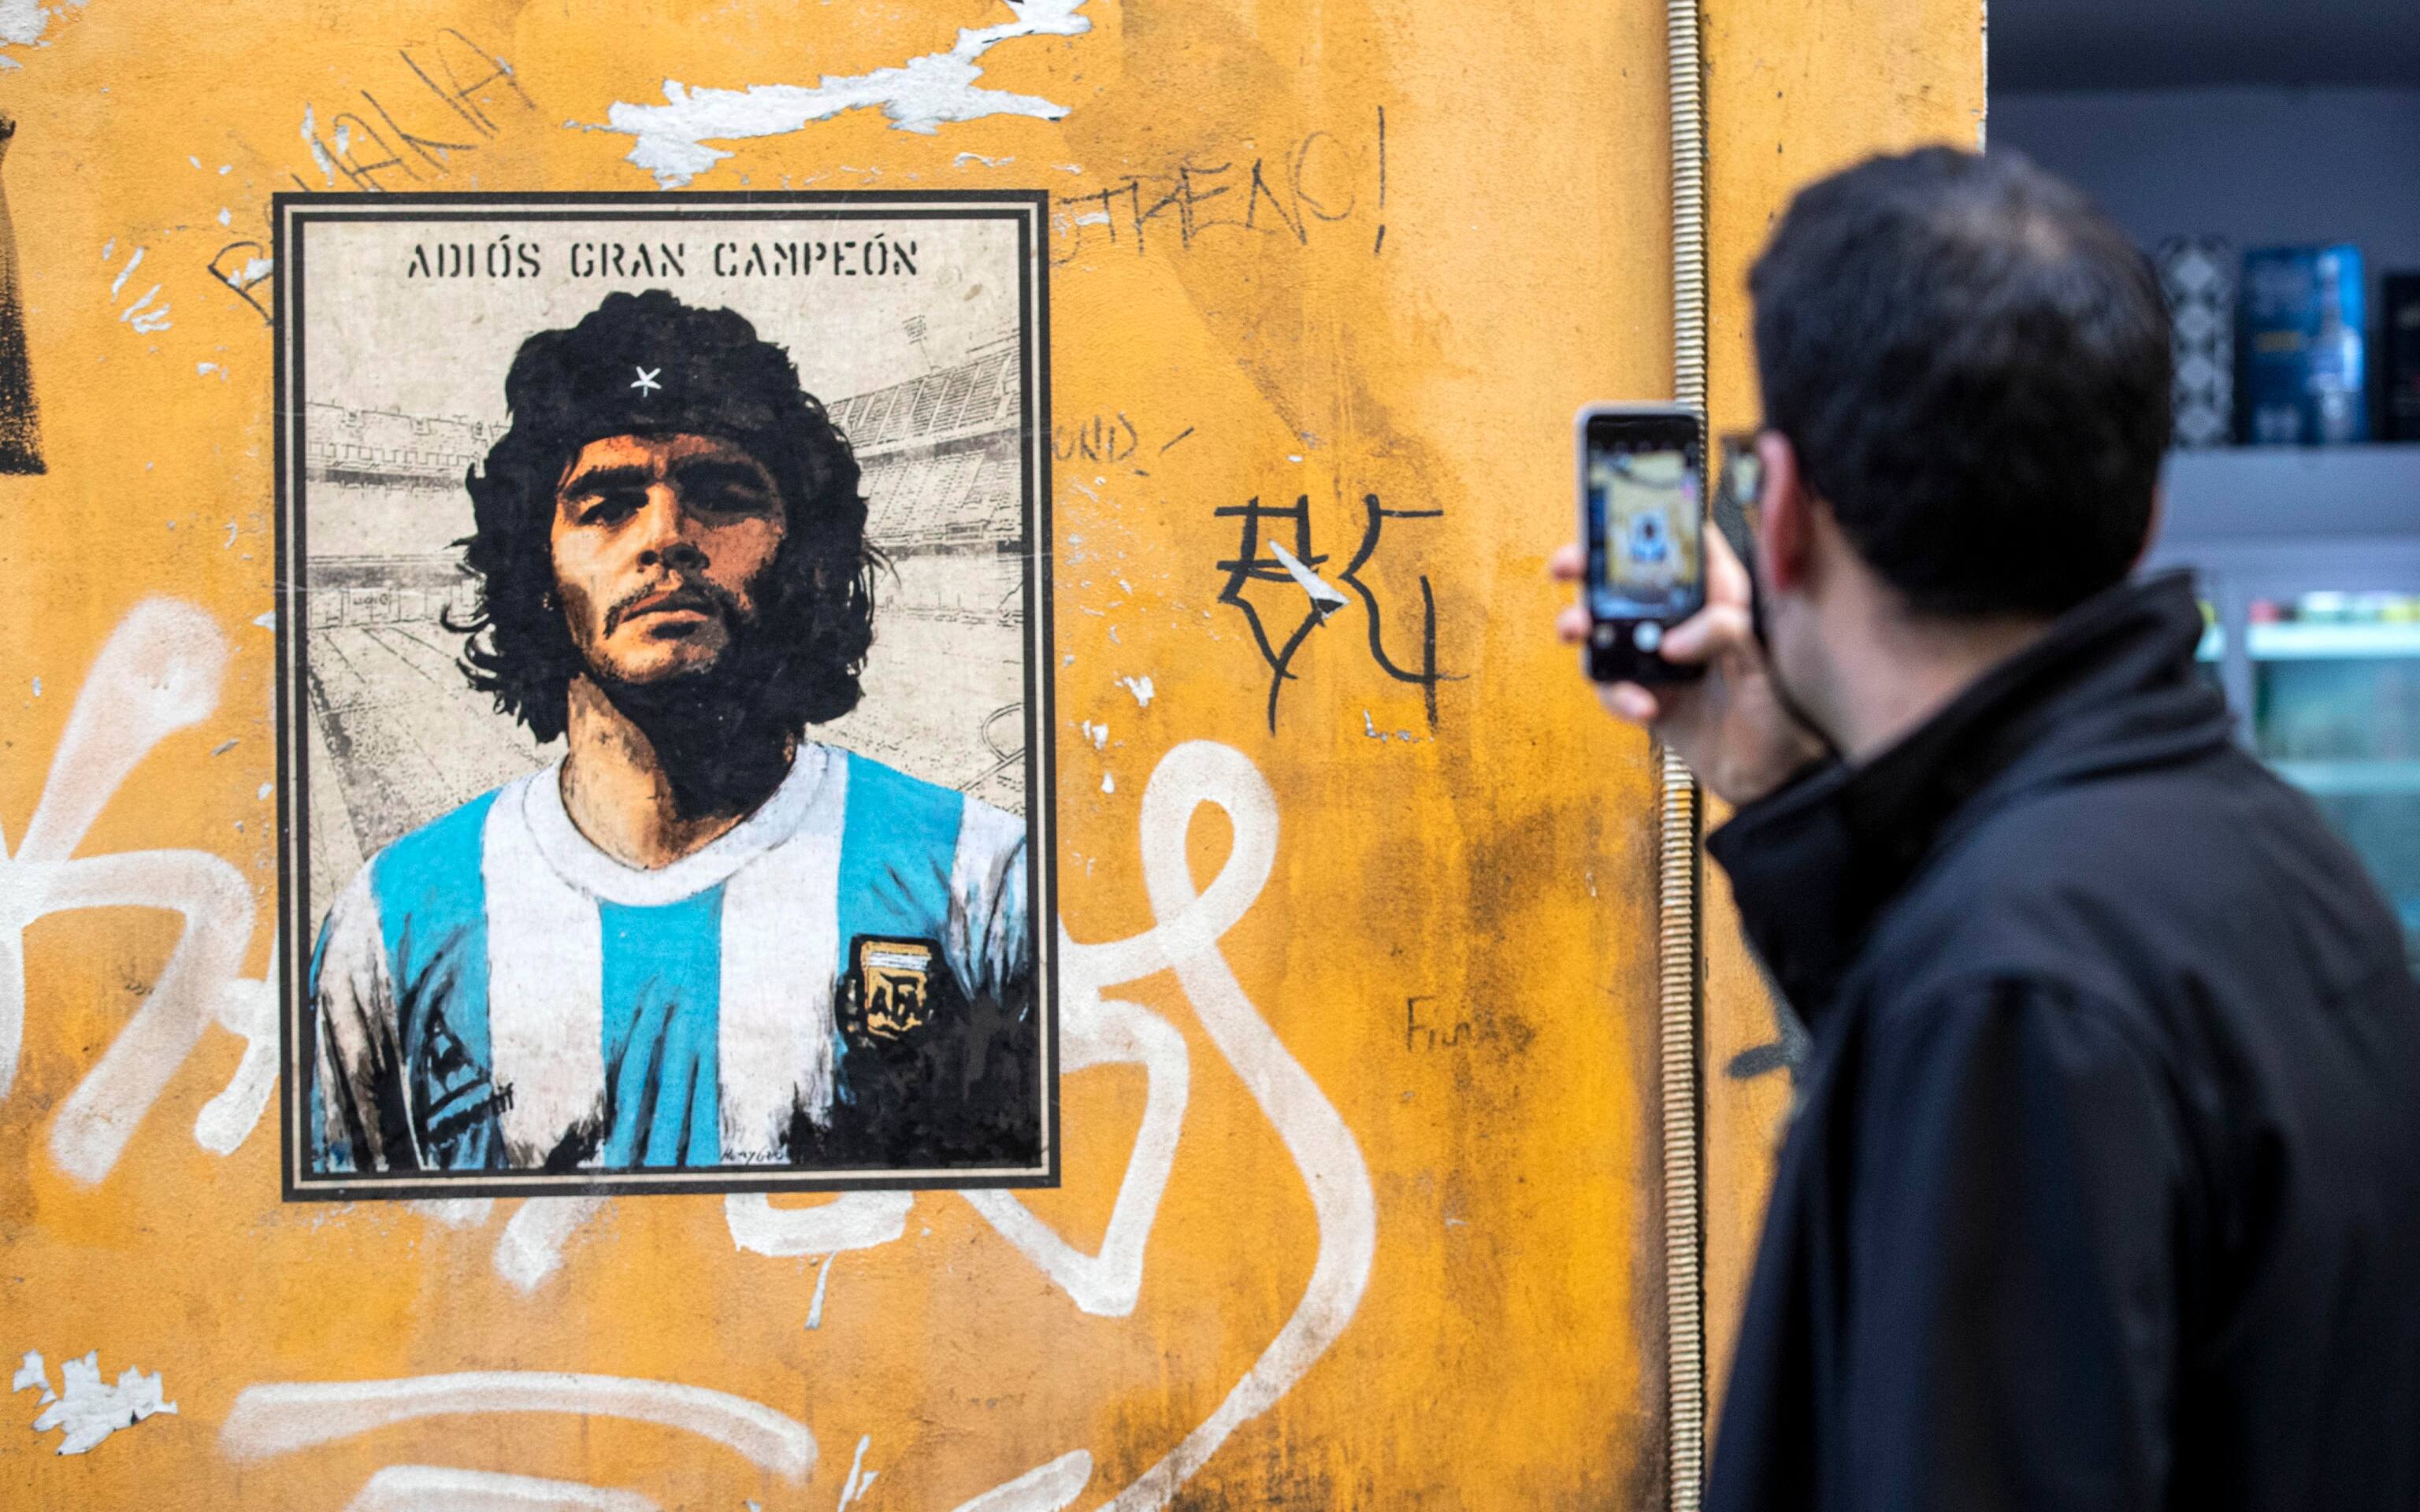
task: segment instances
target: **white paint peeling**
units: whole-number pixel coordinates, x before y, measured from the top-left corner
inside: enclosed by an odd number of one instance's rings
[[[1105,749],[1109,733],[1107,724],[1085,721],[1078,724],[1079,731],[1096,750]]]
[[[307,101],[301,126],[301,134],[324,179],[327,187],[334,188],[335,180],[335,165],[318,137],[313,107]]]
[[[834,1253],[824,1257],[817,1271],[817,1278],[804,1327],[811,1331],[819,1330],[830,1271],[838,1254]]]
[[[347,1505],[344,1512],[661,1512],[659,1504],[638,1493],[579,1483],[445,1467],[397,1465],[380,1469]]]
[[[114,1434],[155,1414],[178,1412],[177,1403],[163,1401],[160,1373],[147,1374],[132,1365],[124,1370],[114,1386],[101,1383],[97,1350],[63,1363],[60,1393],[53,1399],[45,1383],[45,1405],[31,1425],[36,1433],[60,1429],[63,1437],[55,1452],[61,1456],[86,1453]],[[39,1365],[39,1356],[28,1354],[28,1365]]]
[[[64,0],[46,7],[38,0],[0,0],[0,45],[24,46],[48,45],[41,40],[52,18],[63,14],[71,8],[81,8],[86,0]],[[22,66],[16,59],[0,56],[0,69],[15,69]]]
[[[645,1379],[542,1371],[473,1371],[397,1379],[319,1382],[271,1382],[249,1386],[240,1394],[220,1430],[221,1448],[239,1461],[271,1458],[424,1417],[526,1412],[613,1417],[672,1427],[717,1442],[793,1483],[805,1480],[818,1457],[814,1435],[807,1426],[756,1401],[706,1388]]]
[[[38,1351],[28,1350],[23,1355],[19,1368],[11,1379],[10,1389],[12,1394],[38,1387],[41,1390],[40,1403],[46,1404],[55,1399],[55,1393],[50,1389],[44,1357]]]
[[[871,1442],[870,1435],[862,1435],[856,1448],[850,1471],[845,1483],[835,1512],[844,1512],[854,1502],[861,1502],[864,1494],[873,1483],[876,1473],[862,1471],[863,1461]]]
[[[964,167],[971,161],[991,167],[1006,166],[1016,161],[1011,156],[995,159],[974,151],[960,151],[954,161],[954,166]]]
[[[230,227],[232,221],[232,213],[231,208],[222,208],[216,218],[219,224],[223,227]]]
[[[1345,606],[1348,601],[1341,592],[1328,584],[1280,543],[1271,538],[1266,545],[1294,579],[1305,590],[1322,619],[1334,609]]]
[[[1106,795],[1114,795],[1116,791],[1115,780],[1112,773],[1105,770],[1102,779],[1101,791]]]
[[[1139,706],[1148,707],[1156,694],[1153,679],[1149,675],[1122,677],[1116,680],[1117,685],[1126,687],[1137,700]]]
[[[110,299],[113,303],[117,300],[124,285],[143,261],[147,249],[137,246],[113,281],[110,289]],[[109,245],[114,248],[114,239]],[[104,257],[108,255],[105,249]]]
[[[0,43],[14,45],[32,45],[39,40],[48,24],[49,13],[37,0],[0,0]]]
[[[1074,1501],[1091,1481],[1094,1464],[1088,1452],[1078,1449],[960,1504],[954,1512],[1057,1512]]]
[[[732,153],[706,143],[789,134],[814,123],[857,109],[881,109],[895,129],[932,135],[941,124],[1011,114],[1054,120],[1065,116],[1068,108],[1042,98],[977,86],[979,58],[1001,42],[1032,36],[1078,36],[1091,29],[1091,20],[1079,13],[1086,0],[1022,0],[1010,6],[1016,19],[986,27],[960,29],[953,48],[860,75],[823,75],[816,85],[763,85],[738,89],[690,88],[677,81],[664,81],[665,105],[613,103],[605,129],[636,138],[627,160],[653,174],[659,188],[680,188]]]

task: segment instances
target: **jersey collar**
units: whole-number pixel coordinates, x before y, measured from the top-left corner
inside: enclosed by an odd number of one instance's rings
[[[568,885],[596,898],[628,906],[658,906],[682,901],[722,883],[756,856],[790,839],[807,819],[825,785],[840,782],[843,756],[827,746],[802,742],[787,775],[770,796],[737,825],[704,847],[663,867],[651,870],[629,866],[599,849],[576,827],[561,796],[562,760],[508,786],[498,799],[516,808],[544,859]]]

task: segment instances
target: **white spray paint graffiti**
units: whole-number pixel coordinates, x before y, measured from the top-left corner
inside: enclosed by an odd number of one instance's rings
[[[387,1467],[374,1473],[344,1512],[661,1512],[658,1503],[637,1493],[563,1481],[440,1467],[406,1465]]]
[[[1058,120],[1068,113],[1066,107],[1038,97],[977,86],[980,56],[1001,42],[1026,37],[1079,35],[1092,29],[1090,20],[1079,13],[1086,0],[1010,0],[1016,19],[986,27],[960,29],[953,47],[861,75],[822,77],[816,85],[759,85],[737,90],[690,87],[666,80],[664,105],[613,103],[605,129],[637,138],[627,160],[653,174],[659,188],[679,188],[732,153],[705,143],[787,134],[850,110],[880,108],[898,130],[932,134],[942,124],[1009,114]]]
[[[1093,1471],[1092,1457],[1078,1449],[962,1504],[954,1512],[1058,1512],[1080,1494],[1090,1481]]]
[[[535,1197],[523,1202],[506,1225],[494,1252],[493,1266],[497,1273],[524,1293],[532,1291],[561,1265],[563,1250],[569,1238],[604,1209],[607,1200],[599,1196]]]
[[[255,900],[241,873],[225,859],[198,850],[162,850],[82,857],[73,855],[101,810],[136,765],[165,738],[208,717],[216,708],[230,648],[208,615],[191,605],[153,598],[133,608],[105,643],[80,691],[25,835],[12,855],[0,836],[0,1098],[6,1098],[20,1063],[24,1022],[23,931],[41,916],[76,909],[133,906],[171,909],[184,916],[183,933],[152,990],[92,1071],[67,1097],[51,1134],[56,1164],[78,1180],[96,1183],[112,1169],[132,1133],[214,1020],[247,1039],[243,1062],[226,1088],[207,1103],[195,1122],[196,1142],[222,1154],[233,1150],[258,1121],[275,1077],[274,988],[237,979],[254,927]]]
[[[62,1364],[60,1391],[52,1392],[40,1354],[29,1350],[12,1381],[12,1392],[40,1387],[41,1409],[31,1425],[37,1434],[58,1428],[63,1435],[55,1453],[62,1456],[85,1454],[114,1434],[157,1413],[178,1413],[177,1403],[164,1401],[161,1375],[129,1366],[113,1386],[101,1382],[97,1350]]]
[[[962,1193],[993,1227],[1089,1314],[1125,1317],[1139,1301],[1148,1236],[1168,1183],[1190,1088],[1186,1041],[1166,1020],[1137,1005],[1102,997],[1103,990],[1172,969],[1208,1034],[1278,1132],[1310,1191],[1321,1240],[1311,1279],[1288,1321],[1216,1412],[1109,1504],[1117,1512],[1163,1507],[1236,1428],[1280,1400],[1337,1339],[1357,1310],[1374,1254],[1377,1208],[1365,1163],[1343,1119],[1251,1004],[1218,950],[1218,941],[1256,902],[1274,866],[1280,821],[1274,795],[1249,759],[1224,745],[1195,741],[1170,750],[1154,772],[1142,802],[1140,848],[1154,927],[1128,939],[1086,946],[1061,932],[1062,1049],[1067,1072],[1113,1062],[1142,1064],[1148,1077],[1145,1112],[1100,1252],[1087,1256],[1047,1228],[1007,1189]],[[764,1196],[729,1196],[724,1219],[736,1243],[751,1252],[788,1257],[871,1247],[901,1238],[912,1195],[864,1193],[801,1209],[775,1209]],[[497,1267],[528,1289],[551,1272],[566,1236],[603,1207],[597,1199],[539,1199],[524,1205],[498,1246]],[[966,1504],[985,1512],[1063,1507],[1090,1482],[1090,1457],[1071,1455]],[[1233,834],[1229,857],[1205,891],[1194,893],[1184,845],[1191,816],[1205,803],[1226,811]],[[508,1270],[504,1249],[517,1242],[546,1260]],[[517,1241],[511,1230],[544,1202],[553,1211]]]
[[[1147,1240],[1170,1178],[1189,1093],[1189,1060],[1185,1040],[1166,1020],[1135,1004],[1100,998],[1099,988],[1149,972],[1115,975],[1125,958],[1109,954],[1121,947],[1078,947],[1061,933],[1061,1041],[1063,1072],[1071,1073],[1096,1065],[1129,1063],[1143,1065],[1147,1077],[1146,1107],[1099,1252],[1086,1256],[1043,1224],[1011,1190],[970,1190],[962,1195],[994,1227],[1090,1315],[1117,1317],[1131,1313],[1140,1294]],[[1218,921],[1211,940],[1234,922],[1232,918]]]
[[[1066,1243],[1007,1190],[963,1194],[994,1227],[1090,1315],[1126,1316],[1140,1300],[1148,1236],[1166,1189],[1190,1091],[1187,1041],[1163,1017],[1102,992],[1172,968],[1207,1033],[1280,1134],[1311,1196],[1321,1242],[1310,1282],[1289,1320],[1217,1411],[1109,1505],[1123,1512],[1164,1506],[1240,1425],[1270,1408],[1326,1351],[1358,1308],[1374,1248],[1375,1205],[1365,1165],[1342,1119],[1246,997],[1217,945],[1259,896],[1274,861],[1279,820],[1273,794],[1247,758],[1225,747],[1199,741],[1172,749],[1155,771],[1143,799],[1140,841],[1155,926],[1130,939],[1085,946],[1061,933],[1064,1070],[1120,1063],[1141,1064],[1149,1077],[1145,1111],[1100,1251],[1090,1256]],[[228,1154],[257,1126],[277,1077],[274,983],[237,978],[254,927],[252,893],[231,862],[201,851],[155,851],[77,857],[73,852],[132,770],[163,740],[215,712],[229,649],[209,616],[192,606],[155,598],[135,607],[105,644],[78,697],[24,840],[11,855],[0,836],[0,1097],[21,1062],[24,1011],[23,930],[49,913],[89,907],[150,906],[180,912],[185,927],[153,991],[63,1105],[50,1140],[57,1164],[83,1181],[100,1181],[212,1021],[246,1041],[241,1067],[194,1120],[197,1144]],[[239,1458],[278,1454],[416,1416],[546,1411],[628,1417],[697,1431],[796,1481],[814,1466],[814,1442],[806,1426],[746,1399],[673,1382],[530,1372],[490,1372],[383,1381],[259,1384],[243,1393],[223,1428],[223,1444]],[[912,1196],[854,1193],[813,1208],[777,1209],[760,1196],[728,1198],[725,1224],[739,1248],[769,1256],[831,1255],[900,1240]],[[156,1377],[131,1370],[106,1388],[90,1355],[65,1367],[70,1393],[45,1404],[41,1426],[63,1427],[75,1453],[167,1405]],[[495,1271],[525,1293],[557,1271],[567,1240],[604,1209],[601,1198],[524,1201],[496,1242]],[[1079,1451],[968,1504],[988,1512],[1064,1506],[1091,1480],[1091,1460]],[[1187,824],[1204,802],[1225,810],[1234,833],[1230,857],[1205,892],[1194,895],[1184,855]],[[371,1507],[437,1504],[450,1477],[486,1473],[398,1466],[398,1474],[363,1489]],[[441,1223],[478,1225],[492,1213],[490,1202],[418,1204]],[[633,1506],[624,1493],[552,1482],[574,1507]],[[499,1483],[466,1482],[462,1505],[518,1492]],[[49,1387],[34,1356],[19,1383]]]
[[[794,1484],[806,1478],[817,1458],[816,1441],[807,1426],[757,1402],[721,1392],[664,1381],[597,1375],[525,1371],[489,1371],[361,1381],[265,1383],[247,1387],[238,1397],[220,1432],[222,1450],[239,1461],[269,1458],[426,1416],[535,1412],[624,1418],[680,1429],[721,1443]]]
[[[774,1257],[793,1257],[874,1247],[901,1238],[914,1197],[913,1192],[850,1192],[815,1206],[776,1209],[764,1195],[734,1194],[725,1196],[725,1223],[735,1243],[741,1250]]]
[[[1239,1426],[1270,1408],[1329,1350],[1359,1307],[1375,1250],[1376,1205],[1366,1165],[1342,1117],[1250,1003],[1217,947],[1220,933],[1258,898],[1275,859],[1279,824],[1275,796],[1253,764],[1233,748],[1197,740],[1178,746],[1160,761],[1145,792],[1140,821],[1142,869],[1156,924],[1142,935],[1092,949],[1083,969],[1096,989],[1171,967],[1206,1031],[1276,1129],[1309,1189],[1318,1225],[1319,1249],[1302,1298],[1275,1338],[1212,1415],[1108,1506],[1117,1512],[1163,1507]],[[1185,841],[1194,810],[1207,802],[1226,811],[1233,834],[1229,857],[1204,893],[1193,893]]]
[[[864,1469],[864,1459],[871,1443],[871,1435],[861,1436],[857,1445],[851,1466],[836,1506],[836,1512],[845,1512],[854,1503],[861,1503],[880,1472]]]

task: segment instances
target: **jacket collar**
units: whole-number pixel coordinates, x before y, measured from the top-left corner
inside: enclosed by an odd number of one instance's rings
[[[1708,840],[1708,848],[1729,873],[1746,933],[1792,1005],[1810,1024],[1823,1012],[1885,907],[1911,886],[1927,860],[1983,815],[2025,791],[2148,764],[2164,764],[2224,745],[2230,735],[2223,699],[2199,677],[2193,657],[2204,624],[2189,573],[2178,572],[2109,589],[2062,616],[2039,640],[1992,669],[1916,730],[1862,765],[1821,763],[1776,793],[1744,808]]]

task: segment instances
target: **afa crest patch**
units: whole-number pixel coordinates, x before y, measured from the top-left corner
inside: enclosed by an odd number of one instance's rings
[[[861,1026],[865,1033],[877,1040],[897,1041],[922,1027],[929,1020],[931,976],[939,950],[934,941],[858,936],[852,950]]]

